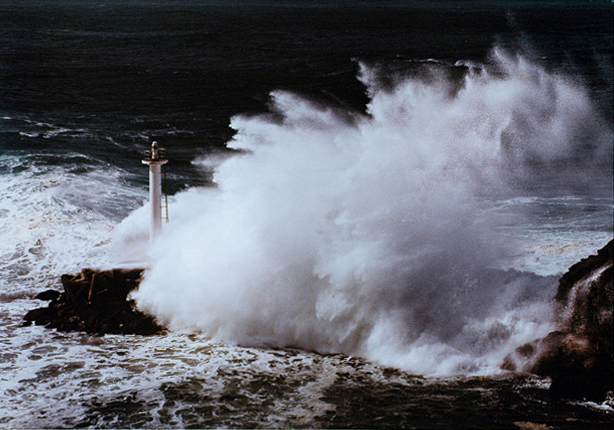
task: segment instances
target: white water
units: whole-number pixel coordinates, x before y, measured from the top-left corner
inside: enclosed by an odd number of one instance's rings
[[[570,79],[553,74],[523,60],[494,50],[492,63],[483,69],[470,69],[460,88],[434,67],[428,77],[399,78],[392,88],[381,85],[376,68],[362,67],[361,77],[370,97],[367,116],[324,107],[288,92],[273,92],[270,115],[233,118],[232,125],[238,133],[228,146],[245,152],[221,161],[215,170],[216,189],[191,189],[176,196],[170,209],[174,218],[146,255],[150,268],[136,296],[139,306],[176,330],[198,331],[214,339],[246,345],[290,346],[359,355],[384,364],[427,375],[496,373],[503,358],[516,347],[553,330],[550,301],[556,287],[556,278],[541,279],[527,275],[510,276],[490,270],[513,267],[542,274],[558,274],[578,258],[606,243],[611,231],[611,221],[592,228],[564,227],[569,218],[533,212],[554,203],[579,209],[592,197],[588,184],[612,179],[591,167],[611,156],[612,130],[599,117],[584,89]],[[116,258],[134,259],[139,250],[147,249],[147,208],[138,209],[116,229]]]
[[[37,154],[14,154],[0,157],[0,169],[7,171],[0,182],[0,262],[3,268],[0,280],[3,284],[2,293],[17,291],[23,293],[33,286],[40,287],[42,282],[53,281],[59,274],[73,271],[80,266],[103,266],[111,263],[105,249],[117,220],[113,218],[118,208],[145,193],[127,186],[122,180],[126,173],[111,166],[89,166],[89,172],[84,172],[80,166],[78,174],[70,170],[80,164],[91,164],[85,156],[77,154],[65,154],[60,156]],[[54,158],[64,161],[61,166],[53,166]]]

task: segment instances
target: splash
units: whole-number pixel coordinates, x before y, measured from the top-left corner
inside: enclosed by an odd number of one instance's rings
[[[91,265],[107,267],[111,258],[104,251],[110,232],[114,226],[126,213],[126,203],[143,199],[143,193],[124,180],[130,174],[121,169],[106,165],[94,159],[78,153],[59,152],[55,154],[39,152],[8,151],[0,156],[0,266],[0,283],[2,294],[25,294],[33,288],[40,288],[56,279],[59,274],[72,272],[77,268]]]
[[[346,112],[282,90],[271,93],[270,114],[234,117],[231,125],[238,133],[228,145],[241,153],[219,162],[215,171],[216,188],[194,188],[175,196],[171,210],[175,218],[149,252],[151,267],[136,297],[138,304],[175,330],[196,330],[214,338],[246,345],[296,346],[307,349],[354,354],[428,376],[493,372],[512,349],[552,330],[550,301],[556,280],[500,269],[502,260],[516,251],[515,234],[501,234],[501,219],[488,209],[490,203],[542,189],[552,193],[570,188],[568,177],[573,171],[576,185],[590,177],[585,168],[610,155],[612,132],[597,115],[586,92],[571,79],[551,73],[516,56],[495,50],[489,63],[479,67],[423,63],[409,74],[390,76],[377,67],[361,66],[360,77],[370,98],[366,113]],[[144,240],[145,212],[139,209],[118,228],[119,244]]]

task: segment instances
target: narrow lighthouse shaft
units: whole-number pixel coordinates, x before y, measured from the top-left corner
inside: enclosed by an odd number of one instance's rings
[[[150,240],[153,240],[160,231],[162,226],[162,203],[161,170],[161,166],[168,162],[164,154],[163,150],[158,148],[157,142],[153,141],[150,151],[146,151],[144,160],[142,160],[143,164],[149,165],[149,189],[150,211]]]
[[[151,207],[150,214],[150,238],[153,238],[161,229],[162,223],[161,200],[162,196],[161,185],[161,164],[157,163],[151,163],[149,166],[149,198]]]

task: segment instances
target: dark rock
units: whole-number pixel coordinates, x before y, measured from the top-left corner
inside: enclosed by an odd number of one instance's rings
[[[31,323],[34,322],[38,325],[44,325],[48,323],[53,319],[54,315],[52,308],[38,308],[28,312],[24,317],[24,321],[25,320]]]
[[[62,331],[82,331],[94,334],[136,334],[149,335],[161,332],[163,328],[157,324],[153,317],[136,310],[134,301],[128,299],[129,293],[138,287],[143,271],[142,269],[124,270],[117,269],[104,271],[98,271],[90,269],[84,269],[77,275],[62,275],[61,279],[64,289],[64,293],[46,291],[36,296],[43,300],[52,300],[47,308],[34,309],[26,314],[24,325],[28,325],[32,322]]]
[[[61,294],[59,291],[53,290],[50,289],[45,291],[38,294],[35,298],[36,299],[44,301],[51,301],[59,299],[59,298]]]
[[[555,395],[560,397],[604,401],[608,391],[614,391],[613,318],[613,259],[614,241],[611,241],[595,255],[586,258],[574,265],[561,277],[555,298],[557,309],[559,330],[552,332],[545,338],[520,347],[512,356],[506,358],[502,367],[508,370],[517,370],[517,365],[524,357],[524,369],[536,374],[550,377],[552,381],[550,390]]]
[[[566,303],[570,297],[568,297],[574,286],[578,281],[583,279],[609,263],[610,267],[612,266],[613,255],[614,251],[614,239],[602,248],[596,254],[583,259],[569,268],[567,272],[562,276],[559,282],[559,286],[555,298],[558,303]]]

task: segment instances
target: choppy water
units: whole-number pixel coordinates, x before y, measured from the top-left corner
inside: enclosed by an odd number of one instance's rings
[[[359,5],[336,2],[239,2],[43,1],[0,3],[0,282],[0,424],[9,428],[94,427],[243,427],[531,428],[532,423],[558,428],[610,428],[614,415],[612,400],[599,404],[550,399],[547,380],[500,371],[499,366],[513,348],[555,329],[551,303],[558,276],[574,262],[602,247],[612,236],[612,3],[526,2],[482,3],[364,2]],[[172,327],[171,333],[157,337],[65,335],[39,327],[21,327],[23,314],[38,305],[31,297],[48,287],[59,289],[59,276],[82,268],[137,264],[150,268],[136,301]],[[147,239],[147,174],[140,155],[154,138],[167,148],[171,220],[153,247]]]
[[[540,423],[556,428],[610,428],[612,403],[597,404],[553,401],[547,393],[548,381],[526,376],[463,377],[439,379],[426,379],[343,355],[323,355],[292,349],[244,348],[211,341],[200,335],[177,334],[146,340],[130,336],[92,337],[80,334],[41,334],[39,327],[22,328],[20,338],[9,340],[3,336],[3,353],[2,359],[4,400],[2,406],[2,425],[13,428],[56,428],[60,427],[131,428],[291,427],[298,428],[328,427],[411,428],[524,428],[521,423]]]

